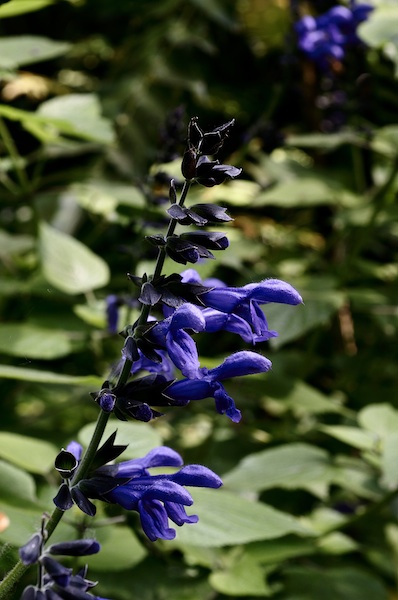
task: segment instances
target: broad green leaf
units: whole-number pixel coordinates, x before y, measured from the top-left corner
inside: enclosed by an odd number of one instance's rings
[[[1,505],[1,512],[5,514],[9,520],[9,526],[4,531],[0,533],[0,541],[10,544],[17,547],[25,544],[35,531],[39,531],[42,518],[42,510],[34,509],[27,507],[18,507],[9,505],[5,503]],[[51,539],[52,542],[67,541],[76,539],[76,529],[62,521],[58,526]]]
[[[323,552],[327,554],[338,555],[353,552],[359,549],[359,545],[351,538],[345,534],[341,532],[333,532],[319,539],[317,543],[318,548]]]
[[[362,450],[377,450],[379,443],[378,436],[371,432],[356,427],[346,426],[337,426],[321,426],[320,430],[329,435],[355,448]]]
[[[291,535],[272,540],[258,542],[254,542],[246,546],[245,551],[255,561],[262,564],[270,564],[279,563],[291,558],[313,554],[316,550],[315,543],[312,539],[305,539]]]
[[[96,529],[96,539],[101,543],[101,551],[96,555],[84,557],[84,563],[98,571],[121,571],[125,569],[130,569],[143,560],[148,553],[140,543],[131,529],[123,525],[118,525],[99,528]]]
[[[0,456],[15,465],[30,472],[45,475],[53,468],[55,458],[58,452],[57,448],[48,442],[14,433],[4,432],[0,432]]]
[[[392,433],[387,434],[384,438],[382,457],[381,465],[382,469],[382,483],[389,489],[395,489],[398,484],[398,430],[396,430]]]
[[[0,6],[0,18],[6,18],[16,16],[34,11],[39,10],[54,3],[57,0],[12,0],[8,3]]]
[[[93,253],[88,247],[73,237],[53,228],[46,223],[42,223],[40,227],[40,250],[42,262],[43,273],[48,282],[67,294],[78,294],[87,292],[104,286],[108,283],[110,276],[109,268],[102,258]]]
[[[101,116],[101,107],[98,98],[95,94],[70,94],[53,98],[42,103],[37,110],[38,115],[62,122],[61,133],[81,138],[106,144],[111,144],[114,140],[114,132],[109,120]]]
[[[76,376],[61,374],[54,372],[44,371],[21,367],[17,367],[10,365],[0,365],[0,379],[13,379],[23,381],[28,381],[38,383],[64,385],[70,385],[90,387],[94,389],[100,387],[104,379],[93,375],[81,376]]]
[[[34,248],[34,237],[27,235],[12,235],[4,230],[0,230],[0,257],[12,257],[13,255],[17,255],[22,254]]]
[[[12,356],[51,360],[65,356],[71,353],[73,349],[70,338],[65,332],[60,329],[57,330],[47,329],[25,323],[17,323],[13,324],[7,323],[5,324],[0,324],[0,353],[6,354]]]
[[[368,405],[359,412],[358,417],[358,422],[363,428],[375,433],[382,439],[387,435],[398,432],[398,411],[389,404],[385,403],[376,404]]]
[[[306,489],[317,495],[324,495],[327,485],[333,477],[333,469],[327,452],[317,447],[301,443],[292,443],[258,452],[247,456],[231,471],[222,477],[225,486],[236,490],[257,491],[278,487],[288,489]]]
[[[366,21],[359,26],[357,32],[360,38],[369,46],[375,48],[381,48],[388,59],[390,59],[395,65],[395,76],[398,77],[398,8],[396,2],[391,3],[384,3],[377,7]]]
[[[203,546],[218,547],[227,545],[242,544],[253,541],[277,538],[291,533],[310,534],[309,530],[305,528],[292,516],[259,502],[252,502],[242,497],[222,489],[218,490],[197,489],[191,488],[189,490],[194,500],[194,506],[188,510],[188,514],[197,514],[199,518],[199,523],[191,525],[186,525],[178,529],[176,540],[183,543]]]
[[[25,35],[20,35],[16,36],[8,36],[0,38],[0,67],[10,69],[14,69],[34,63],[54,58],[65,54],[71,47],[69,43],[56,41],[41,36]],[[1,16],[1,6],[0,8],[0,18]]]
[[[265,577],[267,573],[272,571],[276,567],[264,567],[255,562],[250,555],[245,554],[229,568],[224,570],[217,570],[210,574],[210,583],[217,592],[231,596],[250,596],[265,597],[272,595],[272,589],[266,581]]]
[[[285,575],[286,589],[283,600],[362,600],[366,599],[379,600],[388,600],[387,593],[382,583],[369,572],[351,567],[323,568],[302,565],[285,569]]]
[[[100,214],[106,216],[111,216],[115,211],[118,205],[124,205],[140,211],[148,207],[143,193],[138,187],[118,184],[99,180],[82,183],[75,183],[70,188],[70,192],[75,195],[77,202],[86,210],[95,214]]]
[[[270,343],[273,347],[278,348],[285,344],[294,340],[316,327],[327,324],[338,309],[345,301],[344,295],[340,292],[332,288],[333,282],[325,280],[323,290],[319,281],[319,287],[311,289],[296,284],[303,298],[304,304],[297,306],[292,306],[276,304],[272,304],[266,305],[263,309],[269,323],[270,329],[278,331],[278,337],[271,339]]]
[[[141,422],[122,422],[113,418],[107,425],[104,433],[103,442],[115,431],[117,431],[116,443],[123,445],[128,444],[128,448],[124,452],[121,458],[123,460],[134,458],[139,458],[143,456],[155,447],[162,445],[162,440],[158,431],[149,424]],[[96,423],[92,423],[85,426],[78,434],[78,439],[82,445],[87,446],[92,437]]]
[[[266,396],[274,400],[280,400],[282,408],[291,409],[296,416],[301,417],[308,414],[339,413],[344,414],[347,410],[336,401],[327,397],[315,388],[300,380],[290,379],[286,374],[275,376],[272,371],[268,378],[264,389]]]
[[[7,462],[0,460],[0,503],[4,502],[14,506],[27,506],[37,503],[35,484],[33,477],[23,470]]]
[[[295,207],[299,208],[329,204],[339,206],[351,206],[357,204],[358,198],[340,182],[336,179],[328,179],[320,176],[316,177],[303,174],[300,178],[296,178],[283,182],[277,184],[270,189],[259,193],[253,203],[253,207],[272,206],[279,206],[285,208],[291,208]]]
[[[383,491],[378,484],[379,472],[372,468],[369,464],[365,463],[362,459],[342,455],[337,457],[335,465],[335,474],[332,482],[344,489],[349,490],[360,497],[374,501],[380,499]]]

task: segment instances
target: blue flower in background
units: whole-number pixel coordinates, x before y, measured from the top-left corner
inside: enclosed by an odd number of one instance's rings
[[[270,360],[257,353],[246,351],[242,351],[231,355],[219,366],[212,369],[200,368],[196,378],[179,380],[173,383],[163,393],[172,399],[177,401],[183,398],[191,400],[200,400],[212,397],[215,399],[216,410],[221,414],[225,414],[234,422],[239,422],[241,418],[241,413],[236,407],[233,399],[229,396],[221,382],[225,379],[240,376],[265,372],[271,368],[272,364]]]
[[[359,44],[360,40],[356,32],[358,25],[367,19],[373,7],[368,3],[357,4],[356,0],[351,0],[349,7],[341,6],[336,6],[318,17],[306,15],[296,22],[295,27],[298,38],[298,47],[308,58],[318,65],[321,70],[328,71],[334,61],[341,62],[344,58],[347,47]]]

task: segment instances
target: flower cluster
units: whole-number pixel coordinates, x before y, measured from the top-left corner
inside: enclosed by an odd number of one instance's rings
[[[96,508],[90,499],[97,499],[108,503],[117,504],[127,510],[138,511],[143,531],[152,542],[159,538],[169,540],[175,538],[175,530],[169,527],[169,519],[179,526],[185,523],[196,523],[199,518],[195,515],[188,516],[183,507],[193,505],[193,499],[184,486],[219,488],[222,484],[220,478],[208,468],[196,464],[184,466],[180,454],[167,447],[159,447],[149,452],[145,457],[112,464],[104,464],[124,452],[126,446],[114,446],[115,434],[113,434],[98,451],[93,463],[94,467],[87,477],[74,486],[67,483],[73,474],[75,464],[79,463],[82,451],[80,444],[73,442],[58,455],[58,465],[62,462],[63,468],[57,467],[65,480],[54,500],[59,510],[68,510],[75,502],[82,511],[90,516],[95,514]],[[149,469],[156,467],[183,467],[171,474],[151,474]]]
[[[336,6],[318,17],[308,15],[303,17],[294,25],[298,38],[298,45],[301,51],[323,71],[329,71],[332,64],[342,62],[348,47],[357,45],[360,41],[356,32],[358,25],[367,19],[373,8],[370,4],[365,3],[357,4],[356,0],[351,0],[349,7],[343,6]]]
[[[39,571],[39,580],[36,585],[30,585],[26,587],[20,600],[74,600],[107,600],[91,594],[87,591],[94,587],[96,583],[86,579],[87,568],[80,569],[74,576],[72,569],[65,567],[52,556],[86,556],[98,553],[100,549],[99,543],[93,539],[83,539],[66,542],[56,543],[44,549],[46,533],[44,528],[41,533],[35,533],[26,544],[19,549],[19,554],[22,562],[26,565],[30,565],[38,563],[41,567]]]
[[[302,302],[301,296],[291,285],[275,278],[238,287],[229,287],[219,280],[202,281],[195,270],[189,269],[182,273],[161,274],[166,255],[179,264],[196,263],[201,259],[214,258],[212,251],[226,250],[230,242],[224,233],[204,230],[207,225],[222,224],[231,220],[224,207],[208,204],[184,205],[190,186],[195,182],[210,188],[240,174],[241,169],[221,163],[214,157],[222,147],[234,122],[230,121],[206,133],[199,126],[197,117],[189,122],[187,146],[181,169],[185,180],[177,202],[177,184],[171,179],[169,191],[170,206],[167,210],[170,220],[166,235],[150,235],[147,240],[158,248],[158,258],[153,276],[127,276],[139,288],[140,318],[120,332],[124,339],[121,361],[98,392],[91,393],[101,410],[95,431],[86,454],[78,442],[72,442],[58,454],[54,465],[63,480],[54,498],[57,517],[75,505],[86,515],[94,516],[96,512],[95,500],[116,505],[139,514],[142,528],[149,540],[172,539],[177,535],[170,522],[180,526],[198,521],[197,515],[187,515],[186,508],[194,503],[185,486],[220,488],[222,480],[207,467],[196,464],[184,466],[180,454],[167,447],[155,448],[142,458],[116,462],[127,446],[115,444],[116,431],[100,446],[108,416],[112,413],[121,420],[134,419],[146,422],[162,414],[156,409],[170,406],[185,406],[192,401],[214,398],[217,413],[225,414],[234,422],[238,422],[242,415],[223,385],[225,380],[234,377],[266,372],[272,367],[269,359],[252,350],[234,352],[215,368],[206,368],[200,362],[195,336],[226,331],[233,333],[252,346],[278,335],[270,329],[261,306],[271,302],[294,305]],[[44,551],[44,543],[48,536],[43,528],[20,551],[21,560],[26,564],[39,563],[39,584],[25,588],[22,600],[93,600],[88,590],[95,584],[86,579],[84,569],[75,575],[50,555],[85,555],[98,552],[100,546],[92,539],[54,545]],[[107,299],[108,330],[112,333],[117,331],[119,306],[124,303],[131,305],[135,301],[111,295]],[[177,226],[200,227],[180,234],[175,233]],[[152,474],[151,468],[166,467],[173,472]]]

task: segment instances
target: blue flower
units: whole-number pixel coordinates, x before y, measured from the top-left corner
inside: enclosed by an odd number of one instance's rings
[[[169,519],[179,526],[185,523],[196,523],[199,518],[195,515],[188,516],[183,507],[193,505],[193,500],[190,494],[183,486],[188,486],[218,488],[222,485],[221,479],[209,469],[201,465],[189,465],[172,474],[151,475],[148,469],[161,466],[174,467],[182,466],[183,462],[181,456],[173,450],[167,447],[160,447],[151,451],[143,458],[125,461],[118,464],[105,466],[97,470],[93,481],[82,482],[82,488],[87,490],[91,497],[95,497],[95,487],[102,477],[113,477],[115,485],[113,489],[105,493],[98,494],[99,498],[112,503],[118,504],[127,510],[134,510],[139,513],[143,531],[152,542],[159,538],[169,540],[175,538],[175,530],[169,527]]]
[[[201,295],[201,301],[205,306],[231,316],[229,320],[210,312],[204,314],[206,331],[216,331],[217,326],[221,326],[228,331],[232,331],[239,334],[244,340],[255,343],[267,340],[277,335],[275,331],[269,330],[268,323],[260,305],[273,302],[294,305],[302,303],[301,295],[289,284],[277,279],[266,279],[260,282],[248,284],[242,287],[235,287],[219,286]],[[192,268],[183,273],[183,281],[197,281],[197,274]],[[250,328],[253,334],[249,334],[249,329],[245,326],[244,321]]]
[[[304,16],[295,25],[300,50],[322,70],[328,71],[334,61],[341,62],[344,58],[347,47],[359,44],[360,40],[356,33],[358,25],[367,19],[373,7],[368,3],[357,4],[356,0],[351,0],[349,8],[344,6],[336,6],[318,17]]]
[[[197,378],[185,379],[172,383],[166,390],[164,394],[176,401],[181,399],[200,400],[211,397],[215,399],[216,410],[221,414],[225,414],[234,422],[239,422],[241,418],[241,413],[236,407],[234,401],[227,393],[224,387],[220,382],[225,379],[233,377],[266,372],[272,367],[271,361],[259,354],[248,351],[242,351],[231,355],[219,366],[213,369],[201,368],[200,367]]]
[[[100,551],[100,545],[95,539],[84,539],[67,542],[61,542],[53,544],[45,550],[43,549],[44,541],[42,533],[36,533],[19,551],[23,564],[30,565],[39,562],[43,571],[37,585],[30,585],[26,587],[20,600],[74,600],[102,600],[98,597],[86,592],[96,584],[86,579],[86,568],[73,575],[72,569],[66,567],[49,555],[80,556],[94,555]]]
[[[189,303],[185,303],[174,311],[171,316],[158,323],[149,331],[147,338],[155,344],[159,345],[167,350],[169,356],[177,368],[187,377],[195,377],[199,368],[199,361],[198,354],[195,342],[190,334],[186,332],[186,328],[197,333],[205,330],[205,319],[200,308]]]

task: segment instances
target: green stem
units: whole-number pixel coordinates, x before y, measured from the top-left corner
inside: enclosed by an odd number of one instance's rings
[[[86,477],[91,467],[94,457],[102,438],[106,426],[111,414],[101,410],[99,414],[94,432],[88,447],[71,482],[73,486]],[[0,584],[0,600],[9,600],[9,593],[29,567],[19,561],[9,573],[8,573]],[[59,509],[55,508],[46,526],[47,536],[47,540],[51,536],[65,513]],[[121,386],[125,384],[129,378],[132,365],[132,361],[125,359],[122,370],[118,379],[117,386]],[[158,278],[161,274],[166,254],[163,249],[160,249],[158,255],[153,278]],[[183,206],[192,182],[185,180],[178,205]],[[150,312],[150,306],[142,305],[141,314],[138,323],[142,324],[146,322]],[[166,237],[174,234],[177,223],[176,219],[171,219],[166,233]]]
[[[28,569],[30,565],[26,565],[19,561],[14,567],[9,571],[0,584],[0,600],[10,600],[12,590]]]
[[[21,190],[25,192],[29,190],[29,182],[25,170],[21,167],[22,158],[18,152],[17,148],[10,134],[2,117],[0,117],[0,135],[3,141],[5,147],[9,155],[21,187]]]

